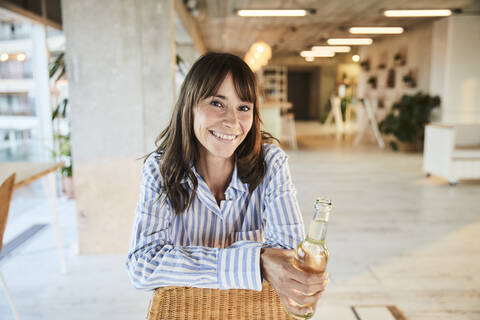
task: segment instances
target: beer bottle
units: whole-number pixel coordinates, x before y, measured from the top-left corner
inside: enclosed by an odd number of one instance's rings
[[[296,268],[307,273],[314,273],[319,274],[323,273],[326,269],[329,257],[329,253],[326,246],[326,237],[328,220],[332,207],[332,203],[330,199],[320,197],[316,201],[314,207],[315,212],[311,223],[309,229],[306,239],[299,244],[296,250],[293,263]],[[303,305],[300,307],[311,307],[312,312],[303,315],[289,314],[296,319],[308,319],[312,317],[315,311],[316,304],[311,305]]]

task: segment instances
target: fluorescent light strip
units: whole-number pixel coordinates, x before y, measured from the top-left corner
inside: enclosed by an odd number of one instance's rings
[[[384,11],[384,15],[388,17],[429,17],[446,16],[450,16],[452,13],[452,11],[448,9],[439,9],[437,10],[388,10]]]
[[[348,30],[352,34],[399,34],[403,33],[404,29],[401,27],[353,27]]]
[[[351,48],[348,46],[313,46],[311,50],[314,51],[318,52],[322,51],[329,52],[331,51],[341,53],[346,53],[351,51]]]
[[[287,17],[292,16],[290,17],[306,16],[308,12],[306,11],[308,10],[300,10],[239,10],[237,11],[237,15],[244,17]]]
[[[369,45],[373,43],[373,40],[370,38],[331,38],[333,39],[328,39],[327,42],[330,45]]]
[[[302,51],[300,54],[300,56],[307,58],[308,57],[333,57],[335,54],[336,53],[332,51],[328,52],[324,52],[306,51]]]

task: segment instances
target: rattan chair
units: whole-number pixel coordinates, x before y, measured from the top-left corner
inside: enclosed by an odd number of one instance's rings
[[[11,198],[12,196],[15,179],[15,174],[13,174],[5,180],[0,187],[0,253],[3,247],[3,237],[6,227]],[[0,279],[5,289],[10,306],[15,317],[15,319],[19,320],[20,318],[19,316],[7,285],[2,273],[0,271]]]
[[[284,320],[294,319],[287,314],[285,309],[278,295],[268,282],[263,281],[262,291],[258,291],[238,289],[225,290],[215,289],[207,289],[187,287],[166,287],[156,289],[151,300],[148,316],[148,320],[183,319],[193,320],[208,319],[261,320],[259,319]]]

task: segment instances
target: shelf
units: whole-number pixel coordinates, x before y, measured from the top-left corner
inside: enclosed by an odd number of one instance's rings
[[[271,100],[287,102],[287,68],[284,66],[264,66],[259,74],[259,81],[260,85],[263,89],[264,96],[265,100]]]

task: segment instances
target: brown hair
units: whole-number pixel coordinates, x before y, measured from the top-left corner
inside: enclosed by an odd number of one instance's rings
[[[237,172],[241,181],[248,184],[250,193],[254,190],[265,176],[266,166],[264,159],[263,142],[269,142],[274,138],[269,134],[260,130],[261,120],[259,114],[257,96],[257,85],[255,75],[246,63],[237,56],[226,53],[207,53],[197,60],[191,68],[184,81],[168,127],[162,131],[155,141],[157,148],[155,152],[161,154],[162,164],[160,169],[163,180],[162,190],[167,197],[171,206],[175,213],[183,213],[190,205],[196,193],[198,182],[191,168],[191,163],[196,164],[199,156],[199,147],[193,129],[193,109],[201,100],[215,95],[226,76],[230,73],[237,93],[241,100],[253,103],[253,125],[244,140],[237,148],[234,155],[237,167]],[[181,183],[184,178],[189,178],[195,189],[189,194],[188,187]]]

